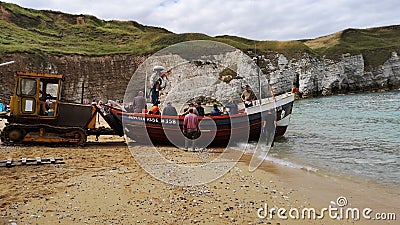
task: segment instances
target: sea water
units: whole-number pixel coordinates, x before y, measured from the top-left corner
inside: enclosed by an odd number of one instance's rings
[[[292,166],[315,170],[324,171],[342,176],[347,176],[374,181],[387,184],[400,184],[400,91],[396,91],[376,93],[342,95],[299,100],[295,100],[290,124],[284,138],[275,142],[268,155],[268,159],[281,163],[287,163]]]

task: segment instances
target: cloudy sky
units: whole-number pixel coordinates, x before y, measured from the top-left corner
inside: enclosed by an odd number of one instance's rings
[[[366,28],[389,25],[400,24],[400,5],[398,0],[262,0],[112,0],[1,0],[6,2],[15,3],[23,7],[38,9],[47,9],[75,14],[89,14],[105,20],[133,20],[146,25],[162,27],[175,33],[195,32],[204,33],[211,36],[222,35],[234,35],[259,40],[294,40],[321,37],[348,28]]]

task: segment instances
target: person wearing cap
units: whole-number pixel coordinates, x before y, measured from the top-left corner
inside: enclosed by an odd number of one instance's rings
[[[245,105],[246,108],[249,107],[253,106],[252,101],[256,100],[257,98],[254,92],[251,90],[249,85],[246,85],[243,92],[241,96],[242,101],[246,104]]]
[[[166,107],[162,110],[162,115],[165,116],[163,115],[172,116],[177,116],[178,114],[176,109],[174,106],[173,107],[171,102],[168,102]]]
[[[162,78],[161,76],[164,69],[162,66],[155,66],[153,69],[154,73],[151,75],[150,79],[151,89],[150,87],[151,97],[151,102],[154,106],[158,100],[160,87],[162,82]]]

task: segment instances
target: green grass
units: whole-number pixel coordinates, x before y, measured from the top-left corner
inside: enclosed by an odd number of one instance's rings
[[[175,34],[164,29],[160,28],[145,26],[131,21],[104,21],[88,15],[72,15],[56,12],[25,9],[13,4],[4,3],[0,3],[11,15],[7,21],[4,20],[0,21],[0,27],[2,31],[0,35],[1,53],[24,52],[33,52],[40,51],[46,53],[69,54],[94,55],[127,54],[151,54],[159,50],[171,45],[186,41],[195,40],[210,40],[222,42],[245,51],[253,51],[256,42],[258,53],[270,51],[279,51],[289,56],[293,56],[308,48],[301,42],[269,42],[265,41],[261,42],[232,36],[225,36],[211,37],[204,34],[193,33]]]
[[[162,28],[145,26],[133,21],[105,21],[89,15],[71,15],[58,12],[27,9],[22,8],[14,4],[0,2],[0,6],[8,13],[3,13],[3,20],[0,20],[0,53],[15,53],[19,52],[51,54],[74,54],[96,56],[116,54],[130,54],[145,55],[152,54],[159,50],[171,45],[190,40],[211,40],[225,43],[244,51],[250,55],[254,53],[255,46],[258,54],[269,54],[279,52],[290,58],[300,58],[304,52],[317,56],[333,59],[340,59],[343,53],[363,54],[367,67],[373,69],[388,59],[392,51],[400,51],[400,26],[394,26],[366,29],[349,29],[327,36],[311,40],[287,41],[258,41],[232,36],[223,36],[211,37],[204,34],[195,33],[175,34]]]
[[[104,21],[88,15],[71,15],[47,11],[41,11],[21,8],[13,4],[4,3],[0,3],[9,13],[7,20],[0,20],[0,28],[2,32],[0,34],[0,53],[28,52],[35,52],[40,51],[46,53],[69,54],[94,55],[125,54],[145,54],[154,52],[153,42],[171,33],[164,29],[144,26],[135,22],[123,21]]]
[[[327,57],[327,58],[336,59],[340,58],[343,53],[358,54],[363,54],[367,67],[374,68],[383,64],[390,56],[392,51],[400,51],[400,26],[388,26],[384,27],[365,29],[348,29],[334,35],[333,34],[330,38],[324,37],[318,39],[325,40],[325,44],[322,40],[319,44],[317,44],[319,40],[317,39],[305,42],[305,44],[313,48],[314,51],[319,55]]]

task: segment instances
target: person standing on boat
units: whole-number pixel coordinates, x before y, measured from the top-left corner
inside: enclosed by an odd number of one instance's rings
[[[176,116],[178,115],[177,112],[176,108],[174,106],[173,107],[171,102],[170,102],[168,102],[166,107],[162,110],[162,115],[165,116],[163,115],[172,116]]]
[[[233,98],[230,98],[229,102],[225,105],[225,107],[227,110],[229,115],[230,115],[238,114],[238,106],[235,102]]]
[[[150,78],[151,90],[150,88],[151,96],[151,102],[154,106],[158,100],[159,95],[159,91],[161,87],[162,79],[162,71],[165,69],[161,66],[155,66],[153,69],[154,73],[153,73]]]
[[[246,108],[249,107],[253,106],[252,101],[256,100],[257,98],[254,92],[251,90],[249,85],[245,85],[244,91],[243,92],[241,96],[242,101],[246,104],[245,105]]]
[[[191,142],[192,150],[195,151],[195,139],[198,137],[200,129],[199,128],[199,124],[198,117],[194,112],[193,108],[191,108],[190,107],[189,112],[184,118],[183,129],[183,131],[186,137],[185,140],[185,151],[188,151],[189,143],[190,142]]]
[[[144,108],[145,108],[146,103],[146,99],[145,99],[143,91],[139,91],[138,94],[133,100],[132,107],[133,105],[133,112],[136,113],[142,113]]]

